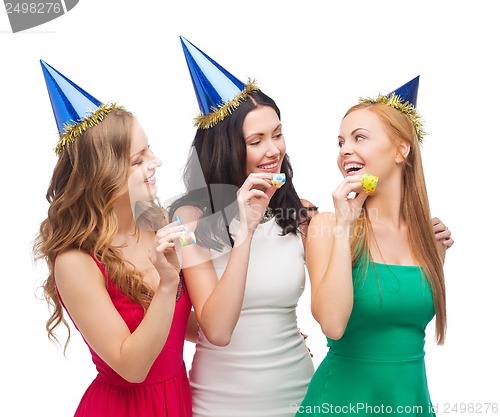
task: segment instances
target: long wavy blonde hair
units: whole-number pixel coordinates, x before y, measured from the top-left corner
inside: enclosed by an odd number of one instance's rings
[[[344,117],[357,110],[368,109],[377,115],[385,127],[390,139],[394,144],[401,139],[410,144],[410,150],[404,164],[403,175],[402,216],[408,227],[409,242],[412,253],[418,263],[422,268],[431,289],[436,316],[436,339],[439,345],[444,343],[446,328],[446,298],[443,265],[443,261],[440,257],[436,240],[434,234],[421,157],[420,146],[416,132],[409,118],[401,112],[382,103],[360,103],[350,108]],[[366,214],[366,210],[363,210],[356,223],[351,241],[351,251],[353,255],[353,265],[359,261],[363,261],[365,254],[369,253],[369,242],[371,227],[369,218]]]
[[[118,229],[118,220],[112,207],[127,191],[127,183],[129,174],[132,131],[135,118],[129,111],[117,109],[109,113],[103,121],[83,133],[71,144],[66,146],[60,155],[54,170],[46,196],[49,206],[47,218],[42,222],[33,249],[35,260],[45,259],[50,273],[43,285],[43,292],[51,313],[46,325],[49,339],[58,342],[55,332],[56,327],[62,324],[68,329],[68,336],[65,344],[66,348],[70,338],[70,329],[64,317],[62,304],[58,296],[54,274],[54,266],[57,254],[69,248],[74,248],[94,254],[106,267],[109,276],[127,296],[140,304],[146,309],[149,304],[153,290],[143,282],[143,274],[135,269],[133,265],[126,261],[118,248],[110,245]]]

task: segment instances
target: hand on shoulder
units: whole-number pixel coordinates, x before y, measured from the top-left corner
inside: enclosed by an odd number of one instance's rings
[[[320,209],[308,200],[304,199],[300,199],[301,203],[307,210],[309,217],[312,217],[318,214]]]
[[[302,235],[304,245],[304,249],[306,245],[306,239],[310,222],[314,217],[318,215],[319,211],[318,212],[318,207],[309,201],[305,199],[301,199],[301,204],[306,208],[308,217],[310,218],[308,222],[304,214],[306,213],[301,213],[300,227],[300,231]]]

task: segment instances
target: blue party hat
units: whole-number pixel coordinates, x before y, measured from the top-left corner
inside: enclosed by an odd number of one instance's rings
[[[360,98],[359,102],[379,103],[383,103],[400,111],[408,116],[414,127],[418,138],[421,143],[423,142],[423,138],[426,134],[423,128],[422,120],[416,108],[419,83],[419,76],[418,76],[408,82],[387,95],[380,95],[376,98]]]
[[[407,102],[411,103],[415,108],[417,104],[418,89],[419,85],[419,75],[405,84],[398,88],[388,95],[389,97],[393,94],[400,97],[402,104]]]
[[[57,126],[60,135],[60,139],[55,150],[58,155],[66,145],[72,142],[86,130],[102,121],[111,110],[121,107],[113,103],[109,104],[104,104],[99,101],[44,61],[40,60],[46,84]]]
[[[213,126],[224,119],[244,101],[252,91],[259,90],[255,83],[249,80],[247,84],[243,83],[185,38],[180,36],[182,46],[201,113],[195,120],[195,127],[206,129]]]

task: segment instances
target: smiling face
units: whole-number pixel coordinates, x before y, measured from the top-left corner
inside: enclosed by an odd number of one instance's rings
[[[279,173],[280,171],[282,162],[286,152],[286,148],[281,122],[275,110],[268,106],[260,106],[248,113],[243,123],[243,135],[246,145],[246,172],[247,176],[251,173]]]
[[[153,200],[157,191],[155,173],[155,169],[161,165],[161,161],[156,157],[149,147],[148,143],[148,139],[140,123],[135,120],[132,131],[130,158],[130,165],[128,183],[128,189],[130,201],[133,208],[136,202],[140,201],[144,202]]]
[[[339,168],[344,176],[369,173],[379,176],[382,182],[396,172],[395,168],[399,166],[404,159],[396,146],[389,136],[384,125],[377,114],[371,111],[367,107],[354,111],[345,116],[341,124],[338,140],[340,149],[337,161]]]

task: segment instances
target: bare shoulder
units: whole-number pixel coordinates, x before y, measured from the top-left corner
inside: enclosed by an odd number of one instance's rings
[[[67,283],[74,282],[78,283],[81,278],[85,276],[85,282],[89,283],[89,277],[94,277],[97,279],[102,280],[102,274],[95,262],[89,254],[81,250],[75,249],[69,249],[59,253],[55,261],[54,269],[55,277],[58,286]]]
[[[318,207],[308,200],[306,199],[300,199],[302,205],[308,210],[309,214],[311,217],[317,214],[318,212]]]
[[[307,254],[306,261],[312,285],[318,282],[317,278],[322,277],[326,270],[330,258],[331,252],[334,242],[334,235],[336,223],[335,213],[331,212],[323,212],[313,217],[310,223],[306,242]]]
[[[317,208],[315,205],[308,200],[306,199],[300,199],[301,202],[303,206],[309,208],[309,207],[314,208],[312,207]]]
[[[201,209],[195,206],[185,205],[187,206],[182,206],[175,210],[174,215],[175,216],[179,216],[184,224],[192,222],[197,222],[202,215],[203,213]]]
[[[311,227],[326,226],[335,226],[336,224],[336,220],[335,213],[333,212],[323,212],[318,214],[312,218],[309,226]]]
[[[324,212],[318,214],[311,219],[308,230],[308,241],[315,241],[318,239],[323,240],[321,239],[331,238],[334,233],[335,228],[336,224],[336,220],[335,213],[331,212]]]
[[[72,248],[63,251],[58,254],[55,261],[55,268],[62,270],[70,268],[73,269],[82,266],[90,265],[95,263],[89,254],[81,250]]]

